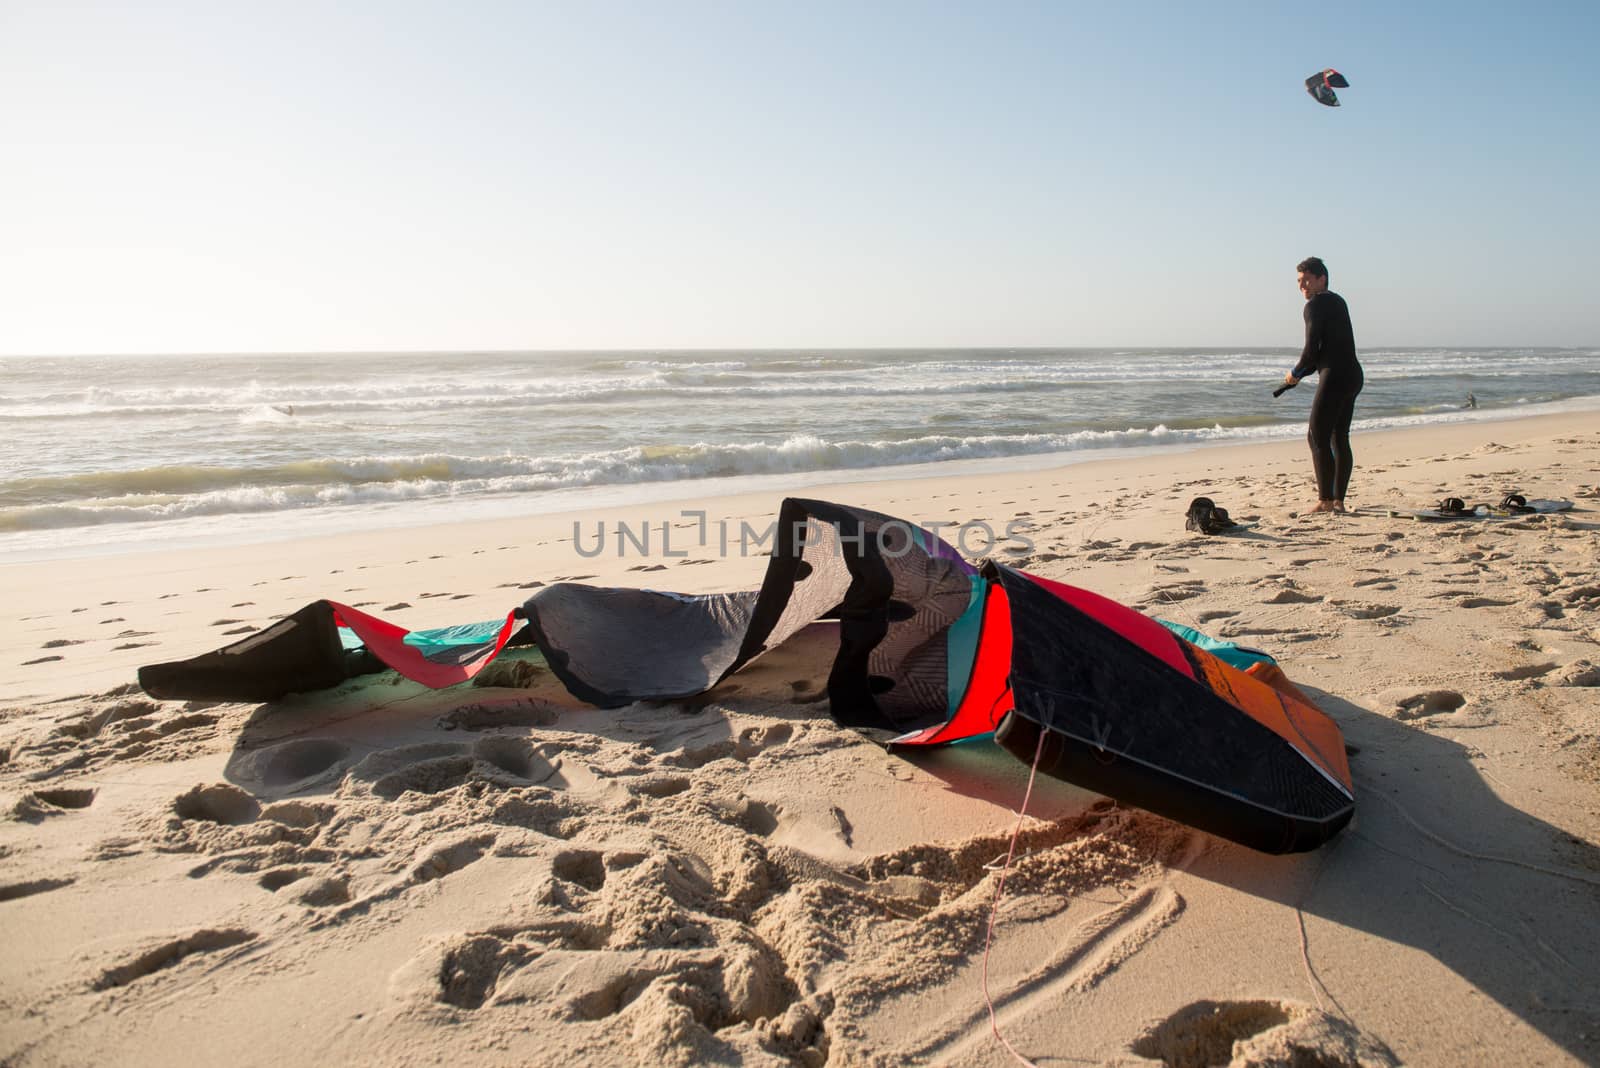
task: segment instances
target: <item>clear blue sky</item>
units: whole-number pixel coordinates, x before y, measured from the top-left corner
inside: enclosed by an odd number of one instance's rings
[[[0,0],[0,353],[442,349],[938,346],[1296,346],[1300,329],[1293,263],[1320,254],[1353,308],[1359,345],[1600,345],[1593,258],[1600,245],[1600,142],[1594,117],[1600,3],[1139,3],[651,2],[479,3]],[[1351,79],[1338,110],[1315,105],[1302,79],[1330,65]]]

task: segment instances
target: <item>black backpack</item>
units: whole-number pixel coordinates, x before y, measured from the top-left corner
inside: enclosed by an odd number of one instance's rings
[[[1191,502],[1186,515],[1186,529],[1210,535],[1224,532],[1237,526],[1225,509],[1218,506],[1209,498],[1199,496]]]

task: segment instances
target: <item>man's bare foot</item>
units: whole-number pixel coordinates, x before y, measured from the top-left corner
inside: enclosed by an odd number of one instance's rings
[[[1330,512],[1335,510],[1335,502],[1331,500],[1319,500],[1318,504],[1308,510],[1309,512],[1318,513],[1323,513]]]
[[[1335,513],[1342,514],[1346,513],[1346,508],[1342,499],[1333,500],[1331,510]]]

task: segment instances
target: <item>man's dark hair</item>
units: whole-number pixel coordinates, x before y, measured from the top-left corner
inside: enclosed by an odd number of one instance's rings
[[[1299,263],[1296,268],[1297,272],[1302,272],[1317,277],[1328,278],[1328,271],[1323,261],[1318,257],[1308,257]]]

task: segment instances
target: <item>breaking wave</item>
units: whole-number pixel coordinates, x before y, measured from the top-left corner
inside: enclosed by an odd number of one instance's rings
[[[317,357],[0,359],[0,548],[35,542],[108,543],[245,526],[229,517],[281,515],[283,527],[393,520],[426,512],[517,511],[632,494],[635,486],[747,478],[840,480],[854,472],[953,462],[1046,465],[1050,455],[1299,437],[1309,392],[1267,400],[1295,353],[1241,347],[1223,350],[1093,350],[797,351],[780,353],[350,354]],[[1359,429],[1423,425],[1599,403],[1600,379],[1591,350],[1443,349],[1363,351],[1369,382],[1358,409]],[[1471,393],[1482,410],[1460,411]]]
[[[1270,433],[1279,428],[1156,428],[1066,433],[977,436],[929,435],[898,441],[829,441],[814,435],[794,435],[779,443],[648,445],[548,458],[508,455],[474,457],[431,455],[325,459],[257,467],[166,466],[133,471],[17,479],[0,483],[0,532],[96,525],[482,495],[524,494],[575,488],[759,475],[792,474],[1034,455],[1090,449],[1194,443]]]

